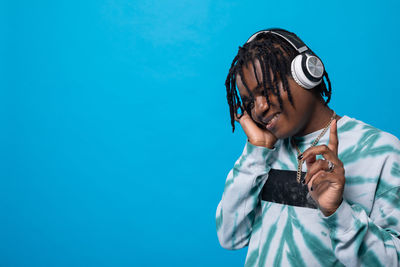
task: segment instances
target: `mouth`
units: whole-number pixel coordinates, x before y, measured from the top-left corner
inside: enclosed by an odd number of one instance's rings
[[[276,113],[271,115],[266,118],[266,119],[262,121],[265,126],[267,130],[269,130],[273,129],[276,125],[278,119],[281,113],[279,112]]]

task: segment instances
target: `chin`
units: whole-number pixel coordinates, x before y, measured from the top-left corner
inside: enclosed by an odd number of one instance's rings
[[[285,139],[294,135],[295,134],[292,134],[289,132],[279,129],[277,130],[279,131],[276,131],[272,132],[277,139]]]
[[[279,139],[285,139],[289,137],[289,135],[277,133],[273,133],[276,138]]]

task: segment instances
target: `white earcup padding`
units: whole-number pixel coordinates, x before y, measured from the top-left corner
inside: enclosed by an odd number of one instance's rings
[[[306,76],[303,71],[302,64],[302,60],[303,56],[307,56],[304,54],[298,54],[293,60],[291,64],[291,71],[293,79],[301,86],[306,89],[310,89],[316,86],[321,83],[322,79],[316,82],[312,81],[306,77]],[[310,62],[306,62],[306,65],[308,70],[310,74],[311,75],[315,77],[316,78],[322,78],[323,72],[323,66],[319,59],[316,62],[313,58],[317,58],[313,56],[312,56],[307,59]],[[316,75],[320,77],[317,77],[313,75]],[[321,71],[321,67],[322,65],[322,69]]]

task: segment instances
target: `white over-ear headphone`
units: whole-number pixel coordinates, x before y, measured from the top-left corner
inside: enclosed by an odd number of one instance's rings
[[[293,79],[301,86],[306,89],[310,89],[316,86],[321,83],[324,73],[324,66],[321,60],[294,34],[285,30],[277,28],[270,28],[272,29],[263,30],[255,33],[248,39],[246,43],[250,42],[255,39],[258,34],[263,33],[271,33],[277,35],[285,40],[300,53],[292,60],[291,65],[291,71]]]

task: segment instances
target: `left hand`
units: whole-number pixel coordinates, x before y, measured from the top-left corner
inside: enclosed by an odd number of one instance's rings
[[[345,182],[345,172],[343,164],[338,158],[338,147],[337,124],[335,118],[330,125],[330,136],[328,145],[322,145],[309,148],[303,154],[303,159],[307,165],[307,173],[305,179],[305,184],[307,184],[311,196],[317,203],[322,213],[326,216],[333,214],[341,204]],[[329,165],[328,160],[334,164],[333,170],[329,170]],[[321,155],[325,158],[323,159],[316,160],[316,155]]]

